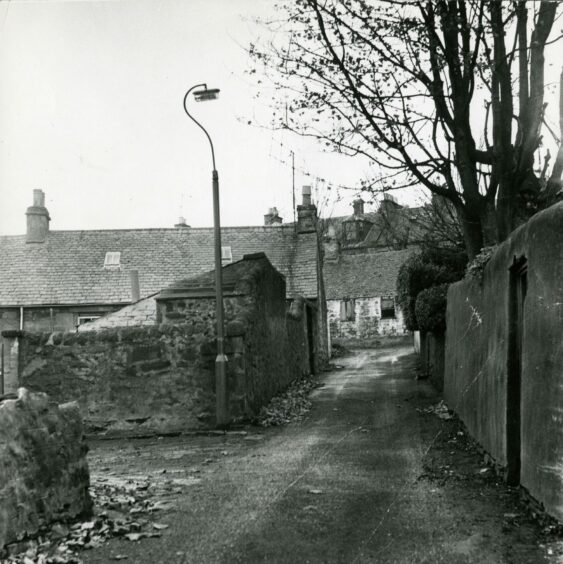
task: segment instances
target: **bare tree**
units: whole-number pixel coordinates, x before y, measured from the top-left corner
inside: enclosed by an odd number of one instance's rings
[[[542,206],[552,202],[561,185],[563,158],[560,148],[550,175],[548,171],[549,152],[541,145],[545,118],[545,47],[557,39],[550,38],[558,8],[558,2],[517,0],[294,0],[280,6],[281,19],[267,23],[275,37],[266,45],[250,45],[250,53],[257,66],[252,72],[265,73],[275,85],[276,126],[322,140],[329,148],[352,155],[364,155],[387,169],[387,189],[418,185],[452,202],[459,217],[468,254],[471,258],[484,246],[503,240],[515,227]],[[377,184],[364,183],[364,189],[378,190]],[[537,159],[545,159],[537,171]]]

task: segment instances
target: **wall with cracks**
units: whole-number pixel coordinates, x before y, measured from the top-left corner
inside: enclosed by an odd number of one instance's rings
[[[507,478],[512,484],[520,483],[556,517],[563,521],[563,341],[563,202],[534,216],[499,246],[485,267],[481,278],[466,279],[450,286],[448,295],[444,393],[448,406],[458,413],[470,432],[497,461],[506,467]]]

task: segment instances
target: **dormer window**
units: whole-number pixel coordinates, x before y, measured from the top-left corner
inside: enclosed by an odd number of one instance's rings
[[[222,246],[221,249],[221,258],[223,263],[231,263],[232,261],[232,251],[231,246]]]
[[[363,241],[369,232],[372,226],[371,222],[353,217],[343,222],[344,236],[345,243],[359,243]]]
[[[104,264],[104,268],[114,268],[112,269],[120,268],[120,258],[121,252],[106,252]]]

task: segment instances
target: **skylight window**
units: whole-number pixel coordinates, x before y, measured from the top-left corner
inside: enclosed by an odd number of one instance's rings
[[[221,257],[223,262],[228,262],[228,263],[232,262],[232,251],[231,246],[222,246],[221,249]]]
[[[106,252],[104,264],[104,268],[119,268],[120,266],[120,257],[121,253],[119,252]]]

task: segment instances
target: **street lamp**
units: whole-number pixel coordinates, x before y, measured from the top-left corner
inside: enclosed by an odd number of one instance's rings
[[[215,267],[216,307],[217,341],[217,355],[215,363],[216,391],[216,416],[217,426],[222,427],[226,426],[229,421],[227,398],[227,388],[226,367],[227,359],[224,349],[224,315],[222,285],[222,261],[221,242],[218,173],[216,169],[214,147],[211,139],[206,129],[188,112],[187,103],[189,94],[194,90],[194,97],[196,101],[205,101],[217,99],[220,89],[208,89],[206,84],[198,84],[189,89],[184,96],[183,106],[186,113],[191,120],[202,129],[210,143],[213,169],[212,174],[213,207],[214,223]]]

